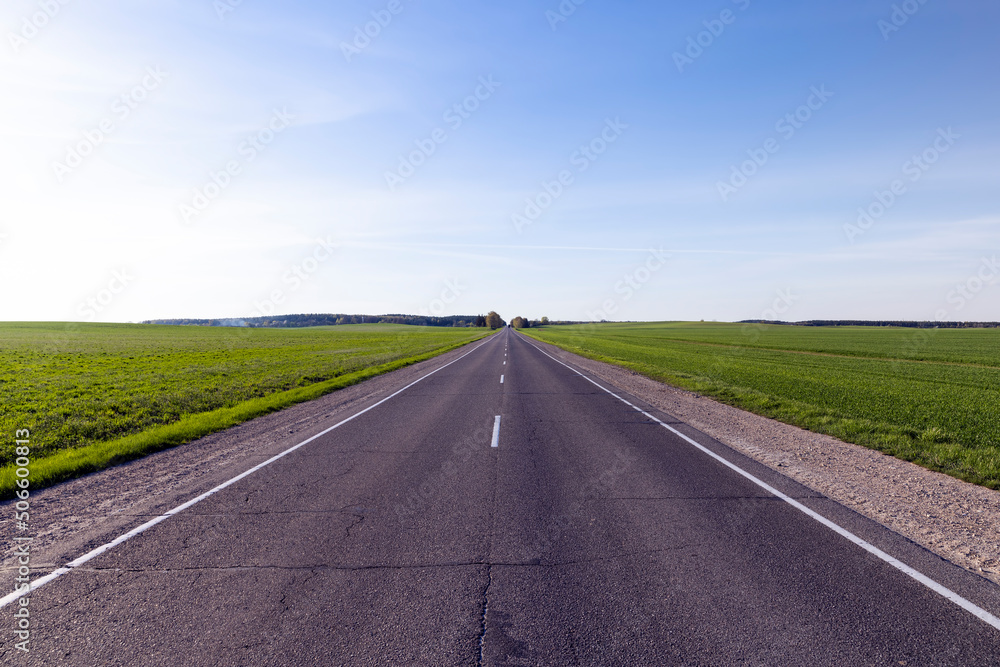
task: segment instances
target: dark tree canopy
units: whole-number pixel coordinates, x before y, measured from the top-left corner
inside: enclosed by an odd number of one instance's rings
[[[143,324],[189,325],[210,326],[265,328],[326,326],[350,324],[363,324],[382,323],[427,326],[460,327],[487,326],[485,317],[468,315],[460,316],[428,316],[393,314],[383,315],[312,314],[297,314],[242,318],[196,319],[161,319],[144,321]]]

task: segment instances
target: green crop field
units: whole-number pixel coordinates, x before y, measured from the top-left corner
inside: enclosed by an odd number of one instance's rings
[[[626,366],[646,376],[709,396],[743,409],[872,448],[990,488],[1000,488],[1000,329],[920,329],[881,327],[807,327],[702,323],[603,324],[544,327],[523,332],[585,356]]]
[[[6,438],[0,443],[0,495],[11,496],[15,430],[30,429],[32,486],[48,484],[187,441],[265,413],[318,396],[378,374],[437,354],[487,335],[486,329],[405,326],[385,324],[286,329],[100,324],[0,323],[0,427]]]

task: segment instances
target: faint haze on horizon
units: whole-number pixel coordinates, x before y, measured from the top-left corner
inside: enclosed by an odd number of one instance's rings
[[[705,4],[563,0],[492,4],[401,0],[269,3],[250,0],[59,1],[11,0],[0,7],[3,165],[0,175],[0,274],[7,289],[0,315],[3,320],[120,322],[176,318],[234,318],[303,313],[499,314],[558,320],[739,321],[771,314],[790,321],[825,319],[986,321],[1000,319],[1000,88],[999,5],[986,1],[901,0],[808,3],[725,0]]]

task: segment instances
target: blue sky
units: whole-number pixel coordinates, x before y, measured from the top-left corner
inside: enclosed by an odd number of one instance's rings
[[[930,0],[823,3],[734,0],[704,3],[514,1],[500,4],[395,0],[340,2],[237,0],[9,0],[0,11],[0,84],[6,88],[0,120],[3,154],[0,260],[6,320],[136,321],[164,317],[220,317],[309,312],[472,314],[494,309],[502,315],[560,319],[705,320],[849,318],[997,320],[1000,292],[993,258],[1000,249],[1000,93],[996,3]]]

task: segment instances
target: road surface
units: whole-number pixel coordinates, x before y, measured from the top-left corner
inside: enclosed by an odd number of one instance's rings
[[[30,654],[17,651],[10,631],[0,647],[4,664],[163,665],[1000,665],[1000,629],[990,624],[1000,610],[998,586],[950,565],[892,532],[753,462],[632,397],[612,393],[546,354],[537,343],[506,328],[417,382],[371,404],[308,442],[168,517],[135,517],[135,524],[156,523],[43,582],[30,596]],[[17,601],[0,610],[12,628]]]

